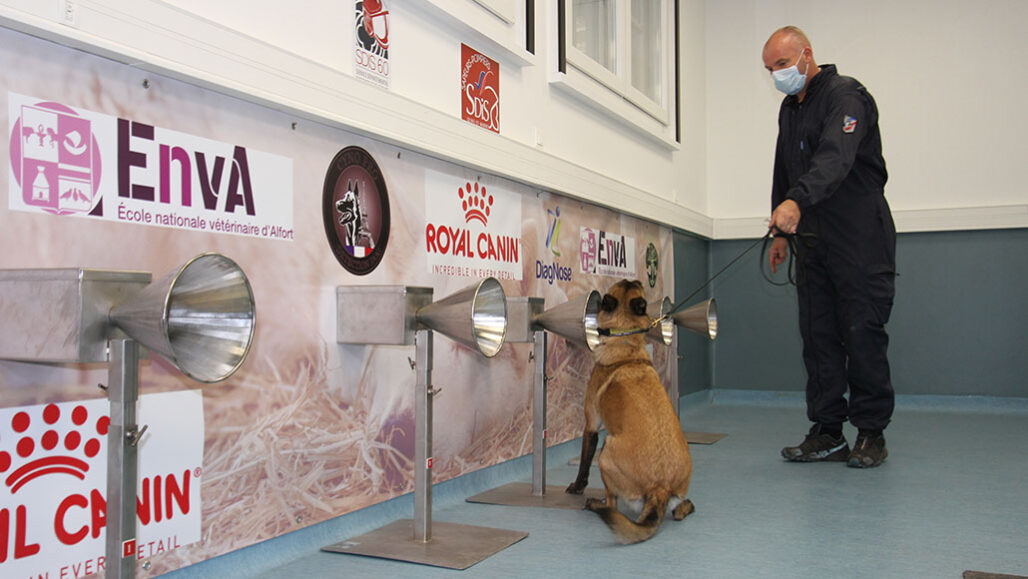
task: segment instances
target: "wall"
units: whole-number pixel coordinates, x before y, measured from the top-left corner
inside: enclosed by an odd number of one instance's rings
[[[884,152],[890,176],[886,189],[899,231],[929,231],[1028,226],[1028,198],[1023,187],[1028,177],[1022,136],[1028,128],[1028,118],[1021,111],[1028,78],[1012,72],[1008,64],[1028,58],[1028,41],[1020,30],[1028,15],[1028,4],[1017,0],[999,0],[976,4],[954,0],[901,2],[874,0],[866,2],[783,0],[730,0],[707,2],[707,198],[709,215],[715,219],[715,238],[759,236],[768,213],[769,186],[780,94],[773,87],[761,61],[762,46],[772,31],[786,24],[798,25],[809,35],[817,62],[838,64],[840,73],[859,78],[875,97],[880,110]]]
[[[161,277],[204,251],[224,253],[245,271],[256,302],[257,320],[251,352],[233,377],[203,390],[156,353],[139,366],[140,424],[152,426],[139,443],[139,556],[151,563],[140,576],[156,575],[409,493],[414,485],[414,348],[404,345],[338,344],[336,331],[354,314],[336,306],[338,286],[409,285],[432,288],[435,301],[471,286],[487,275],[500,278],[507,296],[542,296],[550,308],[624,277],[647,280],[650,296],[674,292],[671,228],[322,124],[298,121],[291,115],[150,72],[143,76],[137,68],[7,29],[0,29],[0,123],[9,133],[0,142],[6,203],[0,204],[0,270],[51,268],[143,271]],[[96,568],[101,558],[109,404],[97,385],[109,381],[102,352],[85,364],[75,356],[41,360],[33,346],[63,344],[76,312],[74,300],[56,297],[50,284],[33,283],[22,300],[0,286],[0,399],[0,541],[0,576],[58,576]],[[432,379],[443,395],[434,397],[433,478],[440,482],[524,455],[531,450],[533,360],[530,343],[508,343],[490,360],[442,335],[435,336]],[[548,442],[555,445],[579,436],[584,425],[583,399],[592,358],[587,350],[553,336],[547,353]],[[362,222],[349,257],[382,251],[377,268],[345,270],[331,244],[341,245],[342,205],[353,208],[348,191],[360,199]],[[669,348],[653,347],[654,366],[670,390],[674,368]],[[388,312],[373,311],[358,320],[368,325],[386,323]],[[647,276],[647,250],[664,266]],[[146,308],[153,318],[163,311],[163,294]],[[453,248],[466,239],[463,252],[444,250],[443,229]],[[354,158],[337,156],[353,146],[365,152]],[[468,212],[472,190],[483,213]]]
[[[472,0],[413,0],[389,3],[392,89],[385,91],[352,77],[352,6],[317,0],[288,3],[217,2],[138,0],[105,0],[75,3],[75,16],[66,19],[59,2],[38,3],[33,0],[0,1],[0,24],[125,62],[144,71],[152,71],[288,112],[292,115],[352,131],[530,185],[615,208],[623,212],[708,235],[713,231],[706,213],[704,113],[704,2],[697,0],[680,1],[682,30],[681,71],[688,80],[682,91],[683,130],[681,145],[634,129],[551,84],[556,64],[555,3],[536,1],[536,54],[506,46],[466,23],[482,23],[484,10]],[[501,134],[495,135],[459,120],[459,51],[463,41],[501,63]]]
[[[678,304],[692,294],[705,283],[710,274],[711,242],[677,230],[674,234],[675,282],[676,295],[672,297],[674,304]],[[683,396],[710,388],[713,383],[711,357],[714,351],[712,343],[707,336],[691,332],[678,330],[677,334],[679,395]],[[687,301],[681,308],[684,309],[711,297],[710,289],[706,288]]]
[[[889,352],[893,385],[898,394],[1028,397],[1028,362],[1021,353],[1028,351],[1028,310],[1023,297],[1028,284],[1028,229],[902,234],[898,235],[896,300],[887,329],[890,335]],[[759,276],[756,249],[713,283],[713,294],[718,301],[720,333],[714,345],[714,388],[722,389],[803,391],[806,380],[798,331],[795,288],[772,286]],[[713,242],[711,264],[715,271],[751,245],[751,240]]]

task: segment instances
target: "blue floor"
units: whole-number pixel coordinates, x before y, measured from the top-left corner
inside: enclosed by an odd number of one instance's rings
[[[621,547],[598,517],[591,512],[465,503],[463,498],[514,480],[531,481],[531,464],[525,458],[435,486],[433,520],[527,531],[527,538],[464,571],[319,551],[320,547],[368,532],[394,520],[413,517],[412,500],[407,496],[172,573],[182,577],[320,578],[325,577],[654,577],[778,577],[959,578],[965,570],[1028,576],[1028,406],[1019,398],[1013,405],[995,400],[914,398],[901,400],[886,436],[891,456],[880,469],[849,469],[843,464],[798,464],[783,462],[778,453],[782,445],[799,443],[807,428],[803,406],[795,396],[725,393],[714,396],[686,397],[681,415],[684,430],[728,434],[713,445],[691,445],[695,470],[690,495],[698,510],[680,523],[667,518],[658,534],[646,543]],[[576,468],[567,462],[578,453],[578,441],[550,448],[548,484],[565,484],[574,479]],[[847,426],[846,436],[852,443],[856,432]],[[601,486],[596,468],[590,483]]]

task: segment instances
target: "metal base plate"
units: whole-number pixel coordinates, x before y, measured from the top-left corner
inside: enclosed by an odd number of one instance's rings
[[[465,499],[469,502],[515,506],[524,506],[578,510],[584,509],[585,502],[589,498],[603,499],[605,495],[604,489],[586,488],[584,494],[566,494],[564,487],[549,484],[545,488],[545,494],[538,496],[532,494],[532,485],[528,483],[519,483],[515,482],[493,489]]]
[[[689,444],[696,444],[709,445],[713,444],[727,436],[727,434],[701,432],[693,431],[684,431],[685,438]],[[569,465],[577,465],[581,462],[579,457],[573,457],[568,462]],[[591,467],[596,469],[598,464],[594,461]]]
[[[433,521],[431,527],[431,541],[423,542],[414,540],[414,520],[402,519],[366,534],[324,547],[322,551],[368,556],[462,570],[471,566],[508,547],[528,536],[527,532],[513,531],[452,523],[438,522]]]
[[[689,444],[702,444],[706,445],[713,444],[727,436],[727,434],[711,433],[701,432],[685,431],[684,433]]]

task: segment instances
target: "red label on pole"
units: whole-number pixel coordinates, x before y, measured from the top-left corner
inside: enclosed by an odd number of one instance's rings
[[[136,552],[136,539],[131,539],[123,542],[123,551],[122,558],[129,558],[134,556]]]
[[[433,469],[434,459],[433,457],[429,457],[426,461],[426,468],[429,469]]]

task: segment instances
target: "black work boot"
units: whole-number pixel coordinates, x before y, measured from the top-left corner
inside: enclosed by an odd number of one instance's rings
[[[881,431],[874,431],[860,430],[856,442],[852,451],[849,455],[847,465],[851,467],[860,468],[868,468],[880,466],[888,455],[885,440]]]
[[[841,432],[824,432],[822,424],[815,424],[810,430],[802,443],[798,446],[782,448],[781,454],[787,460],[795,462],[819,462],[823,461],[838,462],[846,461],[850,454],[849,446]]]

